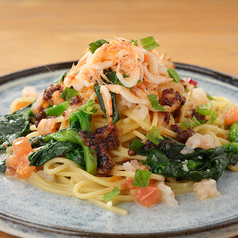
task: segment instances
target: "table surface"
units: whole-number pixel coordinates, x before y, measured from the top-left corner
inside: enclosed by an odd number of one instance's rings
[[[102,38],[110,38],[117,36],[137,40],[152,35],[160,45],[159,52],[167,54],[173,61],[201,66],[224,72],[238,77],[238,17],[237,13],[238,1],[234,0],[201,0],[197,1],[183,0],[162,1],[158,0],[123,0],[119,1],[101,0],[74,1],[54,0],[25,0],[21,1],[7,0],[0,0],[0,76],[31,67],[66,61],[77,60],[82,56],[89,43]],[[0,238],[9,238],[13,236],[0,232]]]

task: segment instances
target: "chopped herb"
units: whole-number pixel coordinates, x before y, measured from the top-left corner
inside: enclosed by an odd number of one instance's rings
[[[129,149],[130,149],[134,151],[138,151],[144,147],[144,143],[143,143],[139,140],[136,138],[134,138],[131,143]]]
[[[189,122],[185,120],[185,121],[182,122],[182,123],[186,129],[190,128],[191,127]]]
[[[209,110],[212,106],[212,101],[209,101],[208,103],[201,105],[200,104],[197,108],[197,112],[202,115],[206,116],[211,115],[211,110]]]
[[[103,39],[99,39],[101,40],[98,40],[89,44],[89,48],[92,53],[93,53],[104,44],[108,42],[107,41]]]
[[[200,119],[200,124],[203,124],[207,121],[203,119],[201,121]]]
[[[212,126],[212,124],[213,124],[217,117],[217,116],[214,110],[213,110],[211,114],[210,122]]]
[[[55,105],[52,107],[45,109],[45,111],[44,111],[47,116],[57,116],[55,117],[59,116],[63,114],[65,110],[67,110],[69,106],[69,102],[67,101],[64,102],[60,104],[56,105]]]
[[[103,199],[107,202],[111,201],[116,195],[120,194],[120,192],[118,186],[116,186],[112,191],[107,193],[104,195],[103,194]]]
[[[65,76],[66,78],[67,72],[66,72],[60,76],[53,84],[56,85],[62,82],[63,84],[64,80]]]
[[[144,170],[141,170],[137,169],[135,173],[132,185],[138,187],[148,187],[150,179],[152,172]]]
[[[207,93],[207,98],[210,100],[214,100],[215,102],[215,99],[211,96],[208,94]]]
[[[137,41],[136,39],[135,41],[131,39],[130,43],[135,44],[133,45],[138,46]]]
[[[63,91],[60,96],[60,98],[64,99],[68,101],[69,100],[73,97],[79,94],[79,92],[72,87],[74,86],[69,87],[71,88],[66,87]]]
[[[141,79],[140,81],[139,79],[137,83],[142,83]]]
[[[156,126],[153,126],[151,131],[146,135],[146,139],[147,138],[152,142],[157,145],[159,144],[160,140],[161,140],[165,139],[159,134],[159,129],[156,128]]]
[[[158,47],[161,46],[155,41],[153,36],[149,36],[151,37],[148,37],[141,39],[140,40],[142,44],[142,47],[148,51]]]
[[[80,110],[82,110],[87,114],[93,114],[97,112],[96,105],[95,101],[93,99],[89,99],[85,104],[79,107]]]
[[[167,71],[170,77],[174,79],[172,80],[177,83],[179,83],[181,79],[177,72],[176,72],[174,68],[171,68],[167,69]]]
[[[161,105],[159,105],[159,101],[157,101],[157,96],[153,94],[151,94],[147,96],[150,102],[151,102],[151,106],[160,111],[164,112],[165,110],[163,106]]]
[[[130,77],[124,73],[122,73],[123,77],[125,78]]]
[[[205,120],[201,120],[200,122],[197,120],[195,116],[191,117],[193,118],[189,118],[189,122],[187,121],[183,121],[182,123],[185,127],[187,129],[191,127],[193,128],[199,126],[200,126],[200,125],[205,123]]]
[[[187,92],[191,91],[186,87],[185,91]]]

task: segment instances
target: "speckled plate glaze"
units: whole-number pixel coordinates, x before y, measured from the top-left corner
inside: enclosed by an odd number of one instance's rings
[[[129,216],[122,216],[102,209],[86,201],[82,201],[76,198],[52,194],[38,189],[26,183],[19,181],[6,179],[0,174],[0,230],[21,237],[45,237],[50,238],[55,237],[59,238],[68,237],[186,237],[229,237],[238,234],[238,202],[237,198],[238,190],[238,173],[229,171],[225,171],[222,177],[217,183],[218,189],[223,195],[219,198],[201,201],[193,193],[176,196],[180,206],[175,207],[164,204],[159,204],[149,209],[143,207],[135,203],[127,203],[119,204],[118,206],[128,210]],[[7,114],[11,101],[16,98],[21,96],[22,89],[26,86],[33,85],[39,91],[45,88],[63,73],[67,71],[74,62],[67,62],[58,64],[48,65],[50,72],[44,66],[21,71],[1,77],[0,78],[0,98],[1,102],[0,109],[0,114]],[[190,77],[199,82],[199,86],[204,88],[210,95],[225,96],[237,104],[238,100],[237,96],[238,90],[238,78],[223,73],[200,67],[180,63],[176,63],[177,71],[181,77]]]

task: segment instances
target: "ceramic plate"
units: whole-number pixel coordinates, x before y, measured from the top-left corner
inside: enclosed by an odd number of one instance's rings
[[[197,199],[193,193],[175,196],[180,204],[176,207],[163,204],[159,204],[149,209],[143,207],[135,203],[122,203],[117,206],[128,210],[129,214],[128,216],[119,215],[102,209],[86,201],[82,201],[76,198],[52,194],[38,189],[26,183],[19,181],[6,179],[0,174],[0,186],[1,190],[0,199],[0,230],[15,235],[22,237],[98,237],[183,237],[187,236],[196,237],[226,237],[238,234],[238,202],[237,198],[238,190],[238,173],[229,171],[225,171],[221,179],[217,182],[217,186],[222,195],[220,198],[205,200],[204,201]],[[22,89],[26,86],[33,85],[39,92],[46,87],[62,74],[70,68],[73,62],[67,62],[48,66],[52,72],[50,72],[44,67],[39,67],[18,72],[4,76],[0,78],[0,114],[7,114],[10,104],[12,100],[21,96]],[[181,77],[190,77],[199,82],[199,87],[203,87],[210,95],[219,96],[226,96],[238,105],[238,100],[237,96],[238,90],[238,78],[223,73],[200,67],[178,63],[176,63],[177,71]]]

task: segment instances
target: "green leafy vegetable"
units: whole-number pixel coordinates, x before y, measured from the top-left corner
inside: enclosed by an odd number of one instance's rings
[[[200,148],[196,149],[194,153],[184,155],[180,153],[179,156],[176,153],[177,149],[174,150],[174,145],[178,148],[178,143],[173,144],[170,142],[160,148],[153,148],[150,153],[146,160],[143,164],[146,164],[151,172],[159,174],[168,177],[176,177],[188,180],[195,181],[201,181],[202,179],[211,178],[217,180],[220,178],[227,165],[235,165],[238,161],[238,143],[233,142],[224,146],[214,148],[214,149],[205,150]]]
[[[147,96],[150,102],[151,102],[151,106],[160,111],[164,112],[165,110],[163,106],[161,105],[159,105],[159,101],[157,101],[157,96],[153,94],[151,94]]]
[[[6,168],[6,160],[2,161],[2,163],[0,165],[0,173],[4,174],[6,170],[7,166]]]
[[[60,98],[64,99],[68,101],[73,97],[79,94],[79,92],[72,87],[74,86],[69,87],[71,88],[66,87],[63,91],[60,96]]]
[[[66,72],[60,76],[53,84],[56,85],[62,82],[63,84],[64,80],[65,76],[66,78],[67,72]]]
[[[210,100],[214,100],[215,102],[215,100],[211,95],[207,94],[207,98]]]
[[[151,175],[151,172],[150,171],[142,170],[137,169],[135,173],[132,185],[138,187],[148,187]]]
[[[63,114],[66,109],[67,111],[68,106],[69,108],[69,103],[70,102],[66,101],[60,104],[56,105],[55,105],[52,107],[44,109],[46,110],[44,111],[47,117],[50,116],[55,116],[57,117]]]
[[[101,40],[98,40],[89,44],[89,48],[92,53],[93,53],[104,44],[109,42],[103,39],[99,39]]]
[[[84,111],[86,114],[90,114],[90,115],[95,113],[97,112],[96,105],[95,101],[93,99],[89,99],[86,103],[79,107],[79,109]]]
[[[185,91],[187,92],[191,91],[186,87]]]
[[[100,87],[97,82],[94,86],[94,90],[98,98],[99,104],[101,108],[101,109],[104,113],[107,120],[108,121],[107,113],[106,110],[102,95],[100,89]],[[115,93],[110,93],[111,95],[113,109],[112,122],[115,123],[120,119],[119,113],[117,108],[117,104],[116,95]]]
[[[177,83],[179,83],[181,79],[177,72],[176,72],[174,68],[171,68],[167,69],[167,71],[170,77],[174,79],[172,80]]]
[[[197,112],[202,115],[207,116],[207,115],[211,115],[211,111],[210,109],[212,106],[212,101],[209,101],[208,103],[201,105],[200,104],[197,108]]]
[[[112,200],[116,195],[120,194],[120,192],[118,186],[117,186],[110,192],[109,192],[102,196],[105,201],[108,202]]]
[[[200,126],[200,125],[205,123],[205,120],[201,120],[199,123],[195,116],[194,116],[188,119],[189,121],[189,122],[187,121],[183,121],[182,123],[185,127],[187,129],[191,127],[193,128],[199,126]]]
[[[49,160],[55,157],[60,156],[64,156],[69,159],[73,161],[83,168],[86,168],[87,173],[95,174],[97,166],[97,159],[96,152],[89,147],[84,144],[81,137],[78,134],[79,129],[91,132],[90,122],[87,115],[81,110],[73,113],[69,119],[70,123],[70,127],[59,131],[54,133],[51,133],[37,140],[35,139],[31,141],[35,143],[39,143],[43,144],[43,148],[31,154],[28,159],[32,163],[29,165],[40,166]],[[82,157],[84,158],[84,162],[82,161]]]
[[[136,152],[140,155],[146,155],[147,157],[146,161],[143,161],[142,164],[147,165],[150,171],[153,173],[159,174],[168,177],[177,177],[183,179],[194,181],[199,181],[203,179],[210,178],[217,180],[220,178],[227,165],[235,165],[238,161],[238,143],[233,142],[223,146],[207,150],[200,148],[196,148],[193,153],[187,154],[183,154],[179,152],[184,148],[184,144],[180,143],[169,138],[165,137],[158,145],[151,150],[147,150],[145,147]]]
[[[1,115],[0,118],[0,151],[5,151],[6,147],[3,145],[9,146],[11,145],[13,141],[22,136],[24,136],[30,133],[30,121],[35,117],[32,113],[31,105],[29,105],[11,114],[5,115]]]
[[[230,130],[228,137],[231,142],[238,142],[238,122],[235,122],[231,125]]]
[[[217,116],[214,110],[213,110],[211,114],[210,122],[212,126],[212,124],[213,124],[217,117]]]
[[[94,90],[97,96],[99,103],[100,106],[102,111],[103,111],[107,119],[108,119],[107,116],[107,114],[103,99],[102,95],[100,91],[100,87],[98,83],[97,82],[94,86]]]
[[[142,47],[148,51],[158,47],[161,46],[155,41],[153,36],[149,36],[151,37],[145,37],[147,38],[140,39],[142,46]]]
[[[146,135],[146,139],[147,138],[152,142],[157,145],[159,144],[160,140],[163,140],[163,138],[159,133],[159,129],[156,128],[156,126],[153,126],[151,131]]]
[[[78,145],[70,141],[51,141],[45,145],[42,149],[35,152],[29,155],[28,159],[31,163],[30,164],[31,167],[33,165],[39,167],[43,165],[48,161],[53,158],[64,155],[71,151],[75,150],[78,146]]]
[[[138,46],[137,41],[138,40],[133,40],[131,39],[130,43],[135,44],[133,45]]]
[[[131,143],[129,149],[133,150],[134,151],[140,151],[140,148],[141,150],[144,146],[144,144],[139,140],[135,138],[134,138]]]
[[[66,154],[66,158],[74,162],[79,165],[82,169],[86,170],[86,166],[84,158],[84,152],[82,148],[83,147],[79,147],[75,149],[76,150],[71,151]]]
[[[125,88],[129,88],[124,86],[118,78],[115,71],[105,70],[105,72],[104,72],[107,77],[112,84],[117,84],[126,87]],[[130,77],[124,73],[122,74],[124,78]],[[107,84],[109,83],[105,80],[102,80]]]

